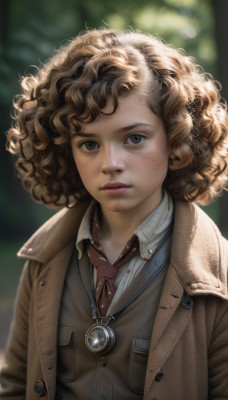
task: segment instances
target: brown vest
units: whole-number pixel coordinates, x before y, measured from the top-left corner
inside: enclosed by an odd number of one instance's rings
[[[171,239],[169,238],[158,255],[147,263],[121,297],[115,306],[115,310],[119,311],[125,303],[126,308],[108,324],[114,329],[116,336],[116,342],[114,347],[108,354],[98,355],[90,352],[85,345],[85,334],[87,330],[94,322],[91,316],[89,267],[86,255],[78,264],[76,252],[74,254],[67,275],[63,293],[60,312],[58,336],[58,356],[56,396],[63,400],[138,400],[143,399],[144,384],[151,334],[166,274],[171,244]],[[156,257],[156,263],[152,267],[158,270],[156,276],[151,279],[150,283],[146,286],[149,278],[153,259]],[[142,286],[143,290],[133,302],[132,299]]]

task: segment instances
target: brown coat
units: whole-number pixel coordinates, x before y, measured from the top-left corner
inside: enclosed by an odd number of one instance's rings
[[[176,203],[171,260],[153,331],[145,384],[144,400],[187,400],[228,399],[228,292],[227,288],[228,274],[228,244],[205,213],[193,204],[183,203]],[[38,398],[34,390],[34,384],[44,399],[55,400],[56,364],[56,342],[59,310],[64,279],[80,221],[86,206],[61,211],[38,230],[19,252],[19,256],[28,260],[21,279],[10,336],[5,356],[5,361],[0,378],[0,399],[31,400]],[[45,395],[44,384],[48,390]]]

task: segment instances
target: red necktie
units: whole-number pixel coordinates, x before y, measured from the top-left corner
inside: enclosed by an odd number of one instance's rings
[[[101,234],[99,222],[96,210],[92,219],[92,228],[91,230],[93,241],[88,244],[87,249],[88,255],[90,260],[92,264],[97,270],[97,280],[95,294],[98,308],[101,316],[105,316],[113,298],[116,291],[115,284],[114,282],[119,268],[130,259],[134,255],[139,251],[139,242],[137,236],[133,235],[126,245],[124,249],[116,261],[112,264],[108,261],[101,248],[100,244],[100,240]]]

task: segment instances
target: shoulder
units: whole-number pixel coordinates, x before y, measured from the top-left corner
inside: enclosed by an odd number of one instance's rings
[[[20,258],[31,260],[43,263],[51,259],[54,254],[62,249],[76,237],[81,220],[88,206],[88,203],[84,204],[78,204],[71,208],[64,208],[56,213],[41,226],[28,240],[19,251],[17,255]]]
[[[172,251],[172,262],[177,273],[184,285],[186,290],[192,294],[214,294],[228,299],[228,241],[224,238],[216,225],[206,213],[199,207],[193,203],[181,202],[175,202],[175,212]]]
[[[228,241],[223,236],[220,231],[218,227],[211,218],[207,215],[205,211],[195,204],[186,202],[175,202],[175,216],[174,220],[175,234],[178,237],[184,237],[186,241],[189,245],[197,240],[200,244],[202,246],[210,247],[211,251],[214,251],[222,246],[228,252]]]

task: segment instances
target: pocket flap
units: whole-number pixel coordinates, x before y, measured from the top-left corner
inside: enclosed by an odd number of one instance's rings
[[[72,341],[73,331],[71,329],[67,329],[65,328],[60,330],[59,329],[58,336],[58,345],[62,346],[66,346],[71,347]]]
[[[135,353],[148,355],[150,346],[150,339],[148,338],[139,337],[135,337],[134,339],[133,337],[133,352]]]

